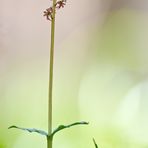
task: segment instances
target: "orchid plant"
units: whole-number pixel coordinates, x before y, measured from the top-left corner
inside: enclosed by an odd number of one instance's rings
[[[35,132],[46,137],[47,141],[47,148],[53,148],[53,138],[56,133],[64,129],[69,128],[76,125],[86,125],[89,123],[84,121],[78,122],[77,122],[67,125],[59,125],[56,129],[52,130],[52,105],[53,97],[52,99],[53,87],[53,77],[54,59],[54,48],[55,30],[55,17],[56,11],[62,8],[66,5],[67,1],[68,0],[51,0],[52,2],[52,6],[48,7],[43,13],[44,13],[43,16],[46,17],[47,20],[51,22],[51,37],[50,54],[49,71],[49,82],[48,105],[48,132],[46,132],[46,131],[34,128],[27,128],[19,127],[14,125],[9,127],[9,129],[14,128],[30,132],[30,133]],[[99,148],[98,147],[94,139],[93,140],[95,147],[95,148]]]

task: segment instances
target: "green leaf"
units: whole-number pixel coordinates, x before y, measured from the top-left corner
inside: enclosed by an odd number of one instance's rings
[[[77,122],[67,125],[60,125],[54,130],[50,136],[51,137],[52,137],[58,132],[64,129],[69,128],[73,126],[80,125],[88,125],[90,123],[86,122],[82,121],[83,122]]]
[[[93,137],[93,142],[95,146],[95,148],[98,148],[98,146],[94,138]]]
[[[22,130],[30,132],[30,133],[35,132],[42,135],[47,136],[48,136],[48,133],[42,130],[40,130],[33,128],[24,128],[16,126],[11,126],[7,129],[12,129],[13,128]]]

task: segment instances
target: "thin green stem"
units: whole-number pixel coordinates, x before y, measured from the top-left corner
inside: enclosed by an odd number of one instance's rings
[[[53,72],[54,56],[54,46],[55,30],[55,13],[56,9],[55,11],[56,7],[55,9],[56,0],[53,0],[53,12],[51,24],[51,39],[50,54],[50,62],[49,66],[50,64],[49,71],[49,89],[48,104],[48,135],[51,135],[52,131],[52,100],[53,84]],[[52,148],[52,141],[53,139],[48,136],[47,139],[47,148]]]
[[[47,137],[47,148],[52,148],[52,146],[53,138],[49,137]]]

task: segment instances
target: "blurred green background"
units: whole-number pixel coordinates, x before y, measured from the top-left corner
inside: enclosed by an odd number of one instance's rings
[[[54,148],[94,148],[92,138],[94,137],[98,144],[99,148],[148,148],[148,87],[148,21],[147,17],[148,13],[148,1],[142,0],[96,0],[92,1],[88,0],[69,0],[65,8],[57,12],[56,29],[56,45],[54,69],[53,120],[53,126],[56,127],[60,124],[68,124],[77,121],[87,121],[91,124],[87,126],[78,126],[61,132],[57,134],[54,140]],[[8,130],[9,125],[17,125],[23,127],[33,127],[47,130],[47,109],[48,87],[48,73],[50,34],[50,23],[42,15],[43,10],[49,7],[49,1],[33,0],[17,0],[9,1],[0,0],[0,102],[0,148],[42,148],[46,147],[46,139],[36,134],[30,134],[16,130]]]

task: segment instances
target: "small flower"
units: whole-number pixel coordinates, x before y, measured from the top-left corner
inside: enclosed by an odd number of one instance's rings
[[[66,4],[66,0],[61,0],[56,3],[56,8],[59,9],[62,7],[63,9]]]
[[[55,8],[56,10],[55,11],[58,9],[63,8],[64,8],[64,7],[66,4],[67,0],[60,0],[58,1],[57,1],[55,5],[52,7],[47,8],[44,12],[44,13],[43,17],[44,16],[48,19],[46,20],[52,21],[53,17],[53,12]],[[51,1],[52,1],[53,0],[51,0]]]
[[[47,20],[51,20],[50,21],[54,18],[52,16],[53,12],[53,8],[51,7],[49,8],[48,8],[44,11],[44,15],[42,16],[46,16]]]

